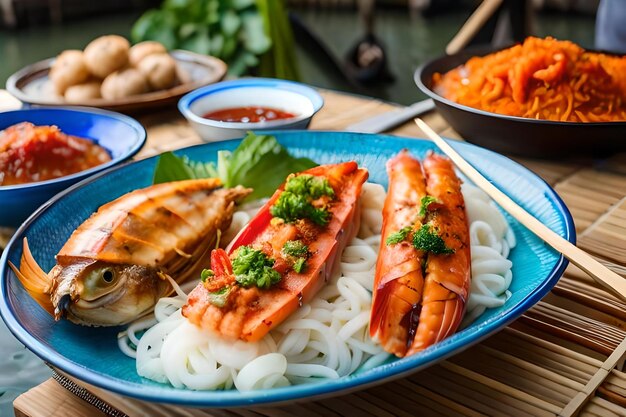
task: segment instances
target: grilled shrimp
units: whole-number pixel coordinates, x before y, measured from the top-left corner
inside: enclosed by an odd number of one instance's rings
[[[370,326],[371,336],[377,338],[386,350],[399,356],[404,355],[412,337],[409,323],[417,321],[419,315],[417,308],[421,303],[424,281],[422,266],[423,252],[416,250],[409,241],[404,240],[392,247],[385,245],[389,235],[405,228],[413,229],[422,197],[426,196],[426,186],[420,162],[403,152],[387,162],[387,170],[389,178],[388,192],[383,209],[383,227],[381,247],[376,267]]]
[[[131,192],[103,206],[76,229],[57,255],[56,264],[47,275],[37,264],[25,238],[19,271],[14,265],[10,265],[27,291],[41,306],[58,320],[64,315],[74,323],[93,326],[109,326],[125,324],[153,308],[157,300],[173,290],[169,277],[180,283],[198,274],[208,263],[208,253],[214,246],[219,233],[230,225],[235,202],[249,194],[252,190],[241,187],[223,189],[218,179],[198,179],[159,184]]]
[[[333,165],[319,166],[289,177],[257,214],[231,243],[226,250],[216,249],[211,254],[211,270],[190,294],[187,303],[183,308],[183,314],[191,323],[231,340],[257,341],[315,295],[330,277],[344,247],[357,233],[360,221],[359,202],[362,186],[368,176],[368,171],[359,168],[354,161]],[[320,192],[311,191],[310,184],[316,184]],[[309,195],[309,200],[301,198],[303,194]],[[251,284],[250,277],[259,277]]]
[[[403,152],[388,162],[389,188],[383,212],[383,226],[381,246],[377,263],[370,326],[370,335],[381,343],[385,350],[400,357],[418,352],[454,333],[460,324],[468,295],[470,282],[470,256],[469,231],[460,183],[449,160],[435,153],[425,157],[423,169],[417,160]]]

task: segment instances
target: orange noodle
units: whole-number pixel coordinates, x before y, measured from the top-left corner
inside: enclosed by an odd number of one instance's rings
[[[545,39],[530,37],[521,44],[481,57],[473,57],[464,64],[444,74],[435,73],[433,77],[433,90],[448,99],[464,105],[487,111],[506,115],[555,121],[590,122],[626,121],[626,57],[615,56],[586,51],[570,41],[560,41],[549,37]]]

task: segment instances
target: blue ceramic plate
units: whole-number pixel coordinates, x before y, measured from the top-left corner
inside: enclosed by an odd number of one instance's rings
[[[106,149],[111,157],[111,161],[77,173],[50,180],[9,186],[0,186],[0,226],[9,226],[16,227],[43,203],[59,192],[64,190],[81,179],[110,167],[130,158],[140,150],[146,139],[146,132],[142,125],[130,117],[114,112],[89,108],[70,107],[66,108],[33,108],[4,112],[0,112],[0,131],[21,122],[30,122],[36,125],[57,125],[63,133],[91,140]]]
[[[19,263],[23,237],[27,236],[35,258],[46,271],[54,265],[54,257],[73,230],[101,205],[132,190],[150,185],[156,159],[152,158],[107,171],[80,183],[58,196],[39,210],[19,229],[7,248],[0,263],[0,311],[10,330],[30,349],[46,361],[81,380],[121,394],[150,401],[199,406],[217,406],[222,407],[272,403],[334,395],[360,389],[409,374],[435,363],[480,341],[512,321],[540,300],[556,284],[568,262],[518,223],[508,217],[519,242],[510,257],[513,263],[512,297],[500,308],[488,310],[470,326],[442,342],[412,357],[392,360],[378,367],[336,380],[322,380],[318,383],[242,393],[235,391],[194,391],[175,388],[138,377],[133,360],[123,355],[118,348],[116,336],[120,328],[91,328],[78,326],[66,321],[55,322],[30,298],[7,265],[8,260]],[[370,181],[386,185],[385,161],[403,148],[409,148],[414,155],[421,157],[435,146],[431,142],[385,136],[335,132],[295,132],[275,132],[279,141],[297,156],[307,156],[322,164],[355,159],[370,170]],[[573,221],[567,208],[550,186],[528,170],[503,156],[468,144],[454,142],[454,147],[496,185],[527,210],[564,238],[575,241]],[[195,160],[215,160],[217,149],[235,149],[239,140],[201,145],[179,151]]]

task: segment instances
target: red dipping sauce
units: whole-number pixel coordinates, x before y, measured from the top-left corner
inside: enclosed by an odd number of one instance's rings
[[[296,115],[292,113],[273,108],[256,106],[246,106],[248,107],[227,108],[209,112],[203,115],[204,118],[224,122],[237,122],[250,123],[271,121],[294,118]]]
[[[76,173],[104,163],[112,159],[105,149],[89,140],[65,134],[55,126],[36,126],[28,122],[24,122],[12,126],[0,132],[0,186],[7,186],[48,180]]]

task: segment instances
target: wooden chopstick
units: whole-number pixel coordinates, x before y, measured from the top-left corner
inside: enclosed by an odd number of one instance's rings
[[[473,13],[446,47],[446,54],[451,55],[458,53],[474,38],[479,31],[494,14],[502,4],[502,0],[484,0]]]
[[[493,185],[420,118],[414,120],[420,128],[455,164],[466,176],[485,192],[505,210],[536,235],[553,248],[562,254],[575,265],[584,271],[601,285],[626,302],[626,279],[608,269],[585,252],[557,234],[523,209],[509,197]]]

